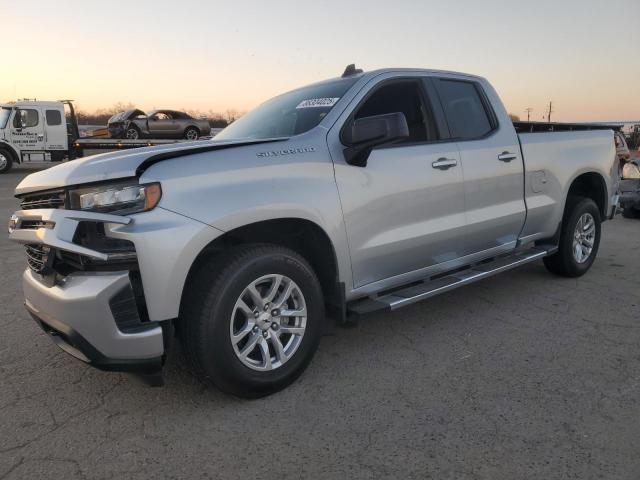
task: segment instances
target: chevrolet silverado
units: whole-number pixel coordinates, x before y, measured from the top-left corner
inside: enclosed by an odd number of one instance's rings
[[[342,76],[275,96],[232,124],[213,140],[109,153],[76,160],[27,176],[15,189],[22,206],[9,221],[10,238],[25,245],[28,266],[22,275],[26,309],[59,347],[81,360],[105,370],[133,371],[159,375],[173,336],[180,339],[191,367],[202,380],[241,397],[260,397],[284,388],[301,374],[317,349],[327,317],[348,323],[377,310],[393,310],[539,259],[555,274],[577,278],[588,271],[597,255],[603,221],[614,216],[617,200],[617,163],[613,132],[607,128],[575,130],[513,123],[487,79],[462,73],[413,69],[384,69],[365,73],[350,66]]]

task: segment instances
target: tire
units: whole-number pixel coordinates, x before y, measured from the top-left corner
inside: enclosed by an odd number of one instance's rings
[[[11,152],[3,148],[0,151],[0,174],[6,173],[12,168],[13,162],[13,156]]]
[[[305,259],[290,249],[268,244],[238,245],[203,262],[193,276],[183,299],[179,322],[180,334],[187,359],[197,376],[207,384],[212,384],[224,392],[244,398],[257,398],[271,394],[284,388],[298,378],[308,365],[318,346],[325,322],[323,295],[317,276]],[[284,332],[292,328],[300,330],[303,321],[301,317],[294,318],[270,316],[274,311],[260,310],[257,319],[252,295],[245,295],[247,287],[258,280],[266,283],[256,285],[256,291],[264,296],[277,282],[269,276],[274,274],[283,276],[281,286],[273,301],[272,309],[289,289],[288,279],[293,281],[292,294],[285,306],[289,309],[307,308],[301,335]],[[285,347],[281,356],[276,355],[274,336],[279,336],[279,343]],[[235,338],[241,338],[235,346],[231,339],[235,332],[240,334]],[[241,298],[250,311],[239,307]],[[268,348],[268,365],[263,348]],[[250,352],[243,360],[240,355],[245,351]],[[281,362],[287,352],[291,355]]]
[[[195,127],[190,127],[186,128],[183,135],[185,139],[190,140],[196,140],[198,139],[200,135],[200,131]]]
[[[550,272],[564,277],[578,277],[583,275],[588,271],[596,257],[599,246],[601,234],[601,223],[599,209],[592,199],[581,197],[571,197],[567,200],[558,247],[558,251],[554,254],[543,259],[545,265]],[[582,240],[575,239],[579,221],[586,219],[584,226],[589,225],[589,217],[593,223],[593,237]],[[574,241],[586,245],[591,242],[591,250],[586,254],[584,248],[575,249]],[[577,258],[578,254],[577,249],[584,257],[581,261]]]
[[[622,210],[622,216],[625,218],[632,219],[640,217],[640,211],[636,210],[631,207],[627,207]]]
[[[127,127],[124,133],[124,138],[126,139],[137,140],[141,138],[141,133],[139,129],[137,127],[133,126],[128,126],[130,127]]]

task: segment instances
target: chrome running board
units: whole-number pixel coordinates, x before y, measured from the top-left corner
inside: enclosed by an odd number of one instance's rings
[[[407,286],[385,291],[377,295],[357,300],[347,305],[347,316],[358,316],[382,310],[392,311],[411,304],[477,281],[540,259],[555,252],[557,247],[549,245],[535,247],[504,256],[497,257],[470,265],[464,269],[442,274],[419,281]]]

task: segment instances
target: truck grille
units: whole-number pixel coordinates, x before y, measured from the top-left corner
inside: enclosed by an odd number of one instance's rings
[[[21,210],[55,208],[53,209],[64,208],[65,203],[64,196],[64,192],[60,191],[56,192],[51,192],[46,194],[42,194],[26,196],[22,199],[21,206]]]
[[[45,245],[37,244],[27,244],[25,246],[27,257],[27,262],[31,270],[37,273],[42,273],[45,269],[48,263],[48,255],[50,251],[50,247]]]

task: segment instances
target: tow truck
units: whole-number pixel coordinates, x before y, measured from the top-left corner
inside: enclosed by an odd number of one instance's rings
[[[7,173],[14,164],[53,162],[62,162],[101,152],[176,143],[185,140],[173,139],[140,139],[136,140],[103,138],[89,138],[81,137],[74,106],[72,100],[42,101],[25,99],[7,104],[0,104],[0,173]]]

